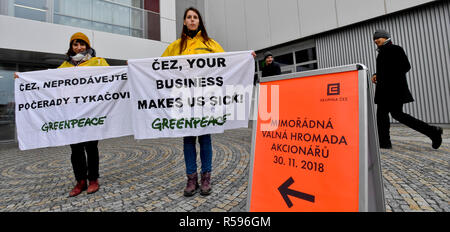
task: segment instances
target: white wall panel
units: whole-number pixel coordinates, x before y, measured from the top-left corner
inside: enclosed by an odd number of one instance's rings
[[[271,33],[270,28],[270,21],[268,8],[268,4],[267,0],[245,0],[245,11],[246,19],[247,37],[249,49],[253,49],[256,50],[271,46],[272,44],[270,38]],[[228,13],[232,16],[232,11]]]
[[[233,51],[242,49],[246,43],[246,49],[259,50],[324,32],[384,15],[409,8],[432,1],[433,0],[240,0],[204,0],[207,29],[210,35],[222,44],[225,49]],[[177,0],[177,10],[178,4],[182,5],[195,0]],[[242,11],[244,11],[245,22],[242,22]],[[196,0],[197,7],[203,5]]]
[[[194,5],[190,5],[192,6],[199,10],[199,12],[203,15],[201,16],[205,17],[205,1],[209,1],[207,0],[194,0],[195,5],[194,3]]]
[[[191,6],[195,6],[193,1],[191,0],[176,0],[176,35],[179,39],[182,31],[184,11]],[[205,16],[203,13],[202,16]]]
[[[98,56],[107,58],[123,60],[149,57],[160,56],[168,44],[168,43],[115,34],[90,30],[67,26],[40,22],[36,21],[0,15],[0,48],[38,52],[57,54],[63,54],[67,52],[71,35],[77,32],[83,32],[89,37],[92,47],[96,49]]]
[[[336,4],[338,23],[339,27],[358,22],[385,14],[385,4],[384,0],[336,0]]]
[[[307,36],[311,35],[332,29],[337,28],[337,18],[335,4],[335,0],[324,0],[318,1],[302,0],[298,0],[300,22],[301,36]]]
[[[168,42],[170,43],[176,40],[177,36],[176,29],[176,5],[175,0],[162,0],[164,1],[160,1],[160,25],[161,31],[160,33],[162,42]]]
[[[300,28],[298,6],[297,0],[268,0],[269,17],[270,19],[269,23],[270,27],[271,44],[274,45],[286,42],[287,41],[294,40],[300,37]]]
[[[174,20],[170,20],[163,18],[160,19],[161,31],[161,41],[164,42],[170,43],[176,40],[177,39],[176,30],[176,23]]]
[[[160,2],[160,17],[173,20],[176,20],[175,4],[175,0],[163,0],[161,1]]]
[[[397,11],[414,6],[430,2],[432,2],[435,0],[385,0],[386,6],[386,13],[389,13]]]
[[[208,35],[219,43],[225,50],[230,50],[228,49],[227,36],[228,38],[227,32],[226,17],[224,16],[228,13],[224,10],[225,8],[225,0],[210,0],[205,2],[205,6],[206,16],[203,16],[205,21],[205,26],[208,32]]]
[[[175,5],[176,11],[176,34],[177,38],[179,38],[181,34],[183,23],[183,18],[184,12],[187,8],[192,7],[198,9],[203,18],[209,33],[210,33],[208,25],[207,13],[206,15],[205,10],[205,0],[176,0],[176,7]]]
[[[97,31],[93,31],[94,36],[93,37],[98,55],[102,57],[123,60],[142,58],[155,57],[159,57],[164,51],[168,45],[168,43],[163,43],[156,41],[115,34],[104,32]]]
[[[227,46],[227,51],[234,51],[247,50],[247,33],[245,21],[245,14],[244,1],[240,0],[225,0],[225,12],[233,12],[233,14],[228,14],[225,16],[226,20],[227,43],[228,47]]]
[[[95,48],[95,41],[92,41],[93,34],[90,30],[40,22],[31,20],[0,15],[0,47],[8,49],[55,53],[57,54],[62,53],[66,53],[68,48],[71,35],[79,31],[87,35],[91,41],[91,45]]]

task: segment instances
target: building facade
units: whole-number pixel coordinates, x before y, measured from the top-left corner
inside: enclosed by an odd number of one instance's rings
[[[176,21],[175,0],[32,0],[0,0],[0,7],[0,143],[16,141],[16,131],[14,121],[14,72],[32,71],[58,67],[63,61],[69,45],[69,37],[76,32],[81,31],[89,37],[92,46],[96,51],[98,56],[106,58],[110,65],[124,65],[128,59],[154,57],[160,56],[168,45],[176,39]]]
[[[305,0],[32,0],[1,0],[0,5],[0,85],[0,143],[15,141],[14,106],[14,84],[13,73],[17,71],[28,71],[55,68],[63,61],[69,38],[74,33],[80,31],[88,36],[98,55],[105,58],[111,65],[123,65],[128,59],[160,56],[167,46],[181,34],[184,10],[192,5],[202,13],[209,35],[221,44],[226,51],[255,50],[257,54],[256,73],[259,77],[264,64],[262,54],[269,49],[274,55],[275,60],[281,64],[282,73],[290,73],[357,63],[366,64],[371,74],[375,69],[376,48],[372,40],[372,34],[376,29],[383,28],[391,32],[393,41],[404,48],[412,64],[412,68],[408,75],[410,88],[416,101],[406,105],[405,111],[429,123],[450,124],[450,48],[450,0],[323,0],[319,1]]]
[[[191,4],[198,4],[204,11],[209,34],[223,46],[226,51],[256,50],[258,60],[256,73],[260,76],[263,63],[263,52],[270,50],[274,55],[275,60],[281,64],[282,74],[345,65],[355,63],[362,63],[368,67],[370,75],[375,72],[376,47],[371,37],[376,29],[385,29],[391,32],[393,43],[404,47],[413,68],[407,74],[410,89],[415,99],[414,103],[406,104],[404,111],[429,123],[440,124],[450,124],[450,15],[450,1],[446,0],[334,0],[313,1],[309,0],[220,0],[196,1],[192,0]],[[373,97],[374,85],[370,83],[370,90]]]

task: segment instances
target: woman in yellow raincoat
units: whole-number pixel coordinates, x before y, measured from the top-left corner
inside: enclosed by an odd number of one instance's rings
[[[71,197],[79,195],[83,191],[87,189],[87,193],[90,194],[98,191],[99,187],[98,179],[99,175],[99,161],[98,140],[74,144],[70,145],[72,153],[71,156],[71,162],[77,183],[69,195]],[[57,68],[64,68],[80,66],[109,66],[105,59],[96,56],[95,50],[91,47],[89,39],[85,34],[78,32],[71,36],[69,48],[66,54],[66,60]],[[86,160],[85,151],[87,155],[87,163]],[[89,185],[88,187],[87,180],[89,180]]]
[[[224,50],[219,43],[209,37],[200,14],[198,10],[192,7],[185,10],[184,15],[183,29],[180,38],[169,45],[162,56],[173,56],[199,54],[224,52]],[[209,195],[212,189],[210,183],[212,167],[212,154],[211,135],[209,134],[199,136],[201,165],[201,184],[199,187],[198,180],[196,157],[196,137],[194,136],[183,137],[185,165],[186,163],[187,184],[183,194],[186,196],[190,196],[194,195],[200,186],[200,195]],[[252,52],[253,57],[256,57],[256,53]]]
[[[184,20],[181,38],[170,44],[162,55],[163,56],[172,56],[198,54],[225,52],[218,42],[210,38],[209,38],[201,16],[198,10],[191,7],[186,10],[184,14]],[[200,187],[200,194],[205,195],[209,195],[211,192],[211,186],[210,182],[212,166],[212,154],[211,135],[209,134],[199,136],[201,165],[201,187],[198,183],[198,179],[196,159],[196,137],[194,136],[183,137],[184,156],[186,165],[187,183],[184,193],[185,196],[190,196],[194,195],[199,187]]]
[[[99,163],[98,140],[94,141],[89,141],[70,145],[72,153],[71,156],[71,160],[73,169],[77,183],[76,185],[69,194],[70,197],[77,196],[83,191],[87,189],[87,193],[90,194],[98,191],[99,187],[98,179],[99,175]],[[66,60],[57,68],[64,68],[80,66],[109,66],[105,59],[96,56],[95,50],[91,47],[90,42],[87,36],[81,32],[77,32],[71,36],[69,43],[69,48],[66,54]],[[19,78],[16,72],[13,77]],[[87,154],[87,163],[86,160],[85,150]],[[89,180],[89,187],[87,181],[87,180]]]

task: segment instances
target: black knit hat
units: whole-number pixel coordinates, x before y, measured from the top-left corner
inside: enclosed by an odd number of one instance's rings
[[[269,51],[268,51],[264,53],[264,59],[265,59],[269,56],[273,56],[271,52]]]
[[[373,39],[375,40],[379,38],[387,38],[385,39],[391,38],[391,36],[389,32],[385,30],[381,29],[379,29],[375,31],[373,35]]]

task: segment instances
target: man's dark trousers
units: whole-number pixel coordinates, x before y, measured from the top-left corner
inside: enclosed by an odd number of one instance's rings
[[[393,118],[403,124],[429,137],[432,137],[434,132],[435,132],[435,128],[426,123],[407,114],[402,111],[403,103],[397,103],[395,104],[377,104],[377,121],[378,133],[380,145],[382,147],[390,146],[391,145],[389,129],[390,129],[389,112]]]

